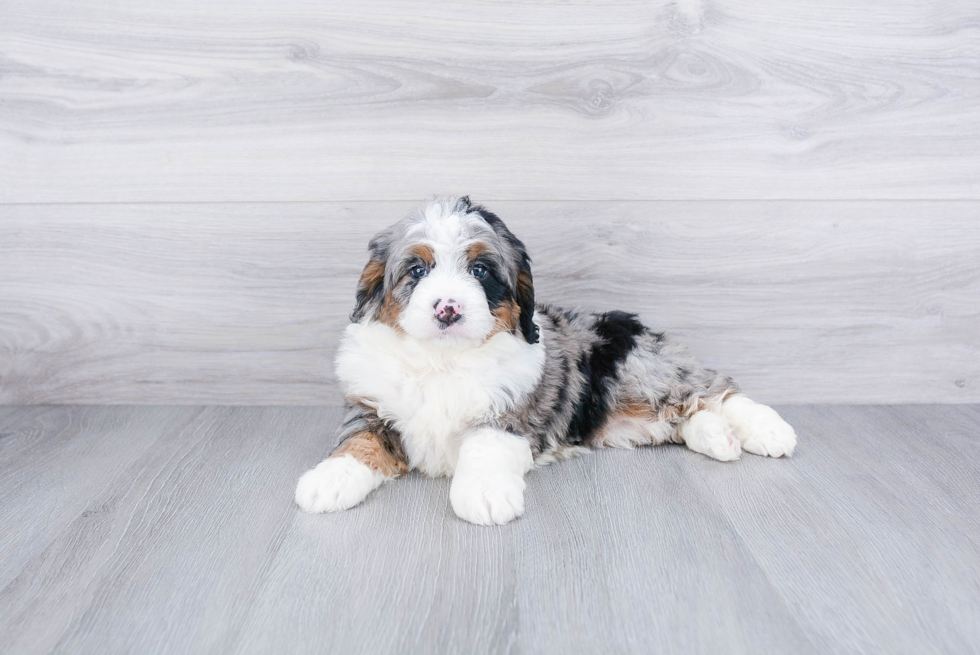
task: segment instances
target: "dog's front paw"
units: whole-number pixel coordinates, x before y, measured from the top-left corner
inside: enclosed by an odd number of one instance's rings
[[[374,489],[384,481],[384,476],[374,471],[350,455],[339,457],[331,457],[321,462],[318,466],[302,475],[298,482],[295,495],[296,502],[305,512],[318,513],[346,510],[358,504]]]
[[[456,475],[453,479],[450,491],[451,504],[458,517],[475,524],[482,525],[504,524],[522,515],[524,508],[523,492],[526,486],[522,476],[509,473],[467,473]]]
[[[793,428],[779,416],[777,412],[768,406],[759,404],[743,396],[736,396],[724,402],[721,412],[731,426],[745,451],[761,456],[778,457],[792,455],[796,445],[797,437]]]

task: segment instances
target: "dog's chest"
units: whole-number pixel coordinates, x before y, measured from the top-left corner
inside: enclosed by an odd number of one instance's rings
[[[390,421],[399,432],[411,466],[431,475],[451,475],[455,469],[460,443],[468,428],[512,409],[531,393],[540,379],[544,358],[543,347],[531,346],[511,335],[498,335],[480,347],[453,352],[426,348],[380,324],[354,324],[348,328],[337,361],[337,372],[348,396],[364,399],[376,407],[380,418]]]

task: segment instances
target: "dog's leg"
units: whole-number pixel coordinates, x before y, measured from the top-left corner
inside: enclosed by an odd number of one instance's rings
[[[344,440],[330,457],[321,462],[318,466],[302,475],[297,485],[295,496],[296,503],[305,511],[313,513],[331,512],[349,509],[359,503],[373,490],[389,479],[406,473],[408,469],[406,462],[392,451],[378,435],[369,431],[363,431],[354,434]]]
[[[453,509],[460,518],[479,525],[504,524],[521,515],[524,509],[523,492],[525,488],[524,475],[532,466],[533,459],[529,443],[525,439],[504,431],[491,428],[478,428],[465,435],[460,450],[458,463],[451,483],[450,498]]]
[[[721,461],[731,461],[739,458],[741,451],[741,445],[726,421],[718,414],[707,410],[703,410],[695,413],[692,417],[681,424],[679,431],[682,439],[689,449]]]
[[[733,430],[743,449],[748,452],[759,455],[772,457],[789,456],[793,453],[797,439],[795,432],[792,427],[781,418],[776,411],[767,406],[756,403],[743,395],[739,394],[730,397],[722,403],[721,414]]]

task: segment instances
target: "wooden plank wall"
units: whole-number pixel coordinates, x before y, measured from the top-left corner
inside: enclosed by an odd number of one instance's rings
[[[872,0],[777,2],[438,2],[186,1],[107,3],[36,0],[2,4],[0,26],[0,403],[333,403],[338,399],[329,365],[370,235],[434,194],[467,193],[499,212],[531,247],[540,299],[600,309],[627,308],[681,337],[707,362],[736,376],[747,390],[766,402],[979,402],[980,388],[980,13],[972,0],[901,2]]]

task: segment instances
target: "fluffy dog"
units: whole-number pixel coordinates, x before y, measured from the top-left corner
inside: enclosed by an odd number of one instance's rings
[[[415,469],[432,476],[452,476],[450,501],[457,516],[477,524],[503,524],[523,514],[524,475],[532,468],[594,448],[681,442],[694,451],[724,462],[737,459],[742,451],[773,457],[792,454],[797,439],[793,430],[774,410],[744,397],[732,380],[704,367],[663,334],[647,328],[631,313],[588,314],[535,303],[531,263],[524,246],[495,214],[463,197],[436,201],[375,236],[369,244],[370,258],[360,277],[351,324],[345,330],[335,365],[350,407],[334,453],[299,479],[295,499],[308,512],[339,511],[356,505],[381,484]]]

